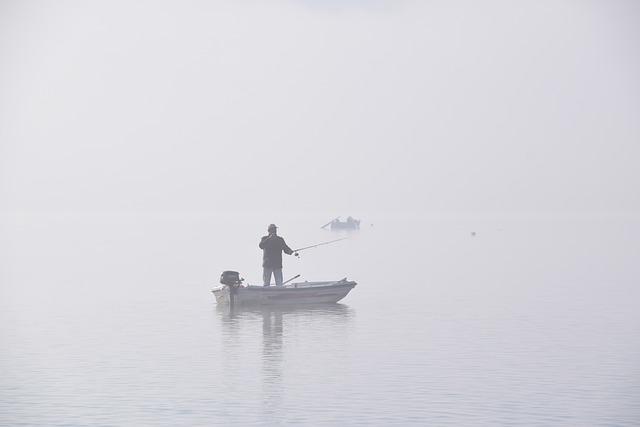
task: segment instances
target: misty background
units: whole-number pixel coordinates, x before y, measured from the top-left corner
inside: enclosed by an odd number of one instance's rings
[[[0,1],[0,425],[279,425],[637,425],[640,418],[640,264],[637,257],[640,244],[640,1],[488,1],[284,0],[270,1]],[[238,270],[249,284],[260,284],[262,269],[258,240],[273,221],[293,249],[345,236],[349,239],[284,258],[285,279],[301,273],[303,280],[353,279],[359,284],[341,303],[327,307],[231,311],[215,304],[211,291],[223,270]],[[339,215],[363,219],[358,233],[334,233],[319,227]]]
[[[469,2],[360,1],[328,2],[308,1],[242,2],[77,2],[4,1],[0,7],[0,201],[4,212],[88,211],[277,212],[515,213],[546,212],[637,214],[640,208],[639,180],[640,83],[640,7],[636,1],[501,1]]]

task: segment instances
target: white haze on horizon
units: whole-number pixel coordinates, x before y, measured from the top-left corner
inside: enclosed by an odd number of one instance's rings
[[[337,212],[488,213],[567,212],[639,214],[640,150],[640,3],[632,1],[582,1],[392,2],[380,1],[324,2],[307,0],[266,2],[156,2],[4,1],[0,14],[0,212],[227,212],[322,211]]]

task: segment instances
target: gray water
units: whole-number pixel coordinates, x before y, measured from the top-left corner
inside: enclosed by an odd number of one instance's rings
[[[160,1],[5,0],[0,2],[0,425],[80,426],[341,425],[640,425],[640,167],[640,2],[635,0],[413,1],[390,0]],[[308,308],[230,311],[216,306],[211,292],[223,270],[239,270],[249,284],[261,282],[261,254],[256,244],[273,221],[293,248],[344,236],[318,227],[337,215],[362,217],[364,227],[350,239],[285,258],[285,278],[300,274],[307,280],[355,279],[359,285],[338,305]]]
[[[249,283],[259,283],[261,254],[256,245],[267,223],[277,220],[282,235],[295,248],[344,235],[318,229],[325,217],[215,217],[203,215],[58,215],[3,216],[1,233],[0,366],[0,425],[214,425],[218,424],[399,425],[637,425],[640,421],[640,334],[638,249],[640,225],[636,219],[575,219],[364,218],[363,229],[348,240],[303,252],[300,259],[285,257],[285,278],[299,273],[307,280],[339,279],[346,276],[359,284],[340,304],[317,307],[234,310],[217,306],[210,292],[223,269],[238,269]]]

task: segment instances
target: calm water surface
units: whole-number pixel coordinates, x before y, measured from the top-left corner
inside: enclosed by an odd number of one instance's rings
[[[264,310],[230,310],[217,306],[210,292],[223,269],[238,269],[249,283],[259,283],[261,254],[256,245],[268,222],[276,221],[290,246],[299,247],[342,236],[318,228],[325,218],[227,218],[190,215],[3,215],[0,225],[0,425],[213,425],[217,424],[404,425],[640,425],[640,223],[636,220],[571,219],[561,220],[371,220],[349,240],[302,253],[301,259],[285,258],[285,278],[300,274],[307,280],[354,279],[360,284],[338,305]]]

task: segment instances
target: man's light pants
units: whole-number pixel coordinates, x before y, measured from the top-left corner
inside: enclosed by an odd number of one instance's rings
[[[275,279],[276,286],[282,286],[283,280],[282,268],[278,268],[274,269],[265,267],[263,267],[263,286],[270,286],[271,278],[272,273]]]

